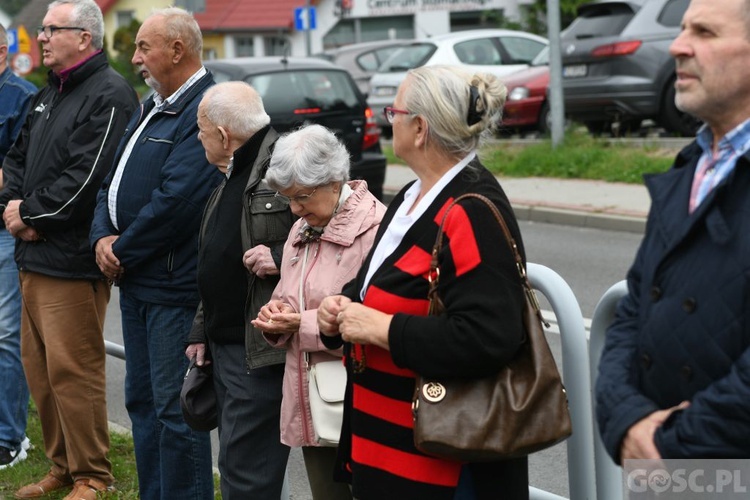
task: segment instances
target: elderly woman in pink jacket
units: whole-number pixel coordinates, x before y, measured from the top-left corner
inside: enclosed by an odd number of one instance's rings
[[[340,292],[343,286],[355,277],[371,247],[385,208],[368,190],[365,181],[348,181],[350,160],[346,149],[331,131],[321,125],[311,125],[282,136],[277,142],[265,179],[271,189],[277,189],[278,195],[288,198],[292,212],[300,218],[293,226],[284,247],[280,271],[281,277],[270,302],[262,308],[253,325],[264,331],[267,341],[273,345],[287,350],[281,414],[281,441],[288,446],[301,447],[314,500],[352,499],[348,485],[333,482],[332,476],[336,453],[336,447],[322,446],[312,426],[308,385],[309,366],[325,361],[339,360],[341,351],[328,351],[321,342],[317,322],[317,307],[323,298]]]

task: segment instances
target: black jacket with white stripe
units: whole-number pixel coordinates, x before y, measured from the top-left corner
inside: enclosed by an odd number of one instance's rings
[[[20,214],[24,223],[35,228],[42,237],[37,242],[17,241],[15,256],[19,269],[62,278],[102,279],[89,242],[89,233],[98,191],[113,162],[114,155],[129,119],[138,104],[136,93],[128,83],[110,67],[104,54],[99,52],[68,73],[64,80],[50,71],[48,84],[33,99],[28,117],[16,142],[7,155],[3,165],[5,187],[0,193],[0,211],[4,211],[9,200],[21,199]]]

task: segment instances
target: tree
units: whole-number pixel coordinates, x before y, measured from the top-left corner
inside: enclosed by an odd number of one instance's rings
[[[14,17],[26,4],[28,0],[0,0],[0,8],[11,17]]]
[[[110,65],[123,76],[135,89],[140,97],[148,90],[143,80],[137,72],[131,62],[132,57],[135,46],[135,40],[141,24],[138,20],[133,19],[129,25],[118,28],[114,34],[112,47],[114,54],[109,54]]]
[[[523,22],[525,30],[545,36],[547,33],[547,27],[546,23],[547,15],[547,0],[534,0],[534,2],[527,7],[525,18]],[[561,19],[561,27],[564,28],[569,25],[576,16],[578,7],[583,4],[587,3],[591,0],[559,0]]]

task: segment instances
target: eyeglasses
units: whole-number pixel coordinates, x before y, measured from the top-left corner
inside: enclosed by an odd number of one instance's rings
[[[46,38],[51,38],[55,32],[62,30],[74,30],[87,31],[87,28],[78,27],[58,26],[51,25],[47,26],[41,26],[37,27],[37,35],[39,36],[42,34],[44,34]]]
[[[412,113],[408,111],[404,110],[397,109],[392,107],[385,107],[383,111],[386,120],[389,124],[393,124],[396,114],[412,115]]]
[[[318,188],[316,186],[310,193],[306,194],[298,195],[290,197],[283,195],[277,191],[274,196],[288,203],[294,202],[298,204],[303,205],[314,195]]]

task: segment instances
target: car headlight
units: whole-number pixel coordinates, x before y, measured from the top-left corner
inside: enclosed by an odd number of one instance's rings
[[[530,93],[528,88],[524,87],[516,87],[510,92],[508,96],[508,100],[513,101],[521,100],[528,98]]]

